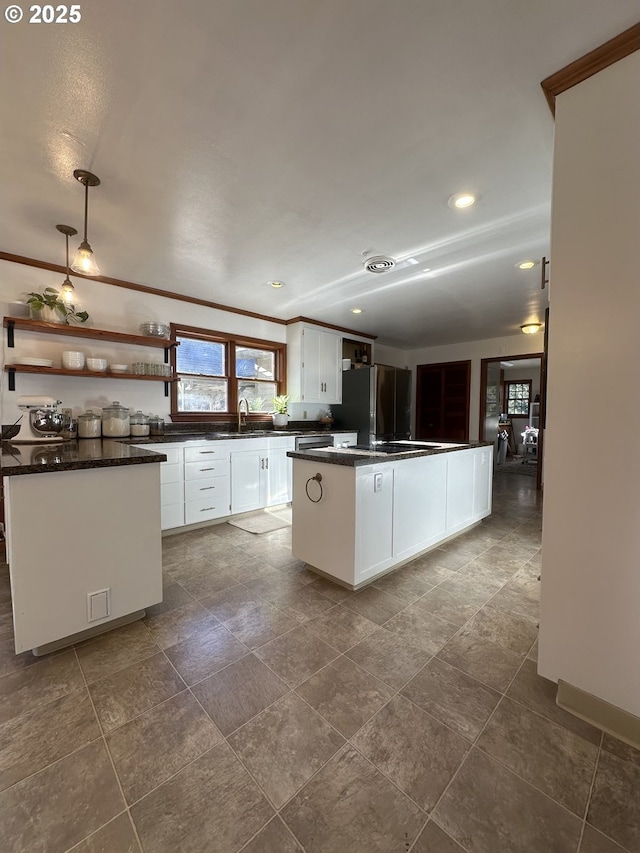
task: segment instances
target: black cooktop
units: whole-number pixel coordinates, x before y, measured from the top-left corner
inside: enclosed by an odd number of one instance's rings
[[[391,454],[396,453],[405,453],[409,452],[413,449],[421,449],[419,448],[413,448],[410,446],[397,445],[385,443],[370,445],[354,445],[355,449],[371,452],[379,452]]]

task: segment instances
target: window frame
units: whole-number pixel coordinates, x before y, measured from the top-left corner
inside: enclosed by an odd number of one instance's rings
[[[528,380],[524,379],[520,380],[504,380],[504,410],[509,418],[527,418],[528,420],[532,399],[532,380]],[[528,385],[528,390],[527,411],[525,414],[519,413],[512,413],[509,409],[509,391],[511,385]]]
[[[186,337],[213,343],[222,343],[225,347],[226,374],[223,378],[227,383],[227,398],[228,410],[223,412],[179,412],[178,407],[178,381],[171,383],[170,406],[170,414],[172,422],[182,423],[195,422],[228,422],[237,416],[238,400],[238,379],[247,379],[236,375],[236,348],[246,346],[270,351],[274,353],[274,380],[277,390],[276,396],[286,394],[286,343],[279,342],[232,334],[180,324],[171,323],[171,338]],[[249,412],[246,421],[264,421],[270,414],[266,412]],[[177,377],[177,346],[171,349],[170,357],[173,374]]]

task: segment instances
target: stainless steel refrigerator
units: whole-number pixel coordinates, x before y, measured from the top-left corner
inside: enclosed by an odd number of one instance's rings
[[[411,370],[376,364],[370,367],[343,371],[342,404],[332,407],[336,428],[358,430],[358,444],[369,444],[374,441],[386,441],[410,437],[411,389]]]

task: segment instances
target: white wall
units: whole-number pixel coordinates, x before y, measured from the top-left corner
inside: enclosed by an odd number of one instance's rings
[[[0,397],[0,422],[5,424],[14,422],[20,414],[16,404],[17,397],[26,394],[43,394],[56,397],[77,414],[88,408],[99,408],[116,399],[129,407],[168,417],[170,407],[169,398],[164,396],[164,383],[126,380],[16,374],[16,392],[9,392],[4,364],[20,356],[52,357],[59,367],[62,350],[78,349],[91,356],[106,357],[113,362],[130,364],[134,361],[163,360],[163,349],[123,346],[98,341],[40,335],[15,331],[15,349],[9,349],[3,334]],[[280,342],[286,342],[286,325],[96,282],[75,278],[76,309],[89,311],[93,327],[138,334],[138,325],[145,320],[181,323],[214,330]],[[27,292],[50,286],[59,288],[63,275],[2,260],[0,264],[0,308],[3,317],[9,313],[10,303],[23,301]]]
[[[560,95],[557,100],[554,165],[551,269],[553,278],[550,311],[547,413],[539,672],[548,679],[565,681],[635,715],[640,715],[640,456],[640,398],[638,376],[640,361],[640,288],[638,284],[640,265],[640,112],[637,105],[640,88],[640,53],[633,54]],[[583,411],[586,401],[592,401],[586,429],[573,432],[568,453],[567,433],[576,411]]]
[[[469,440],[477,440],[479,436],[480,384],[481,359],[538,353],[543,351],[543,334],[540,332],[534,335],[525,335],[520,333],[516,336],[498,338],[412,350],[408,353],[410,366],[413,372],[413,398],[415,402],[416,376],[416,366],[423,364],[429,364],[453,361],[471,360],[470,416],[469,431]],[[415,425],[415,412],[413,421]]]

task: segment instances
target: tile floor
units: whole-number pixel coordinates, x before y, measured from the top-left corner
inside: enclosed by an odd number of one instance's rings
[[[0,760],[0,849],[5,853],[211,853],[529,853],[634,853],[639,850],[638,800],[640,754],[556,707],[554,686],[536,675],[536,625],[539,589],[541,510],[530,477],[496,477],[494,515],[472,531],[355,595],[315,576],[290,555],[290,528],[258,537],[225,524],[164,539],[165,598],[143,621],[42,659],[13,655],[7,569],[2,567],[0,581],[0,703],[2,748]]]

